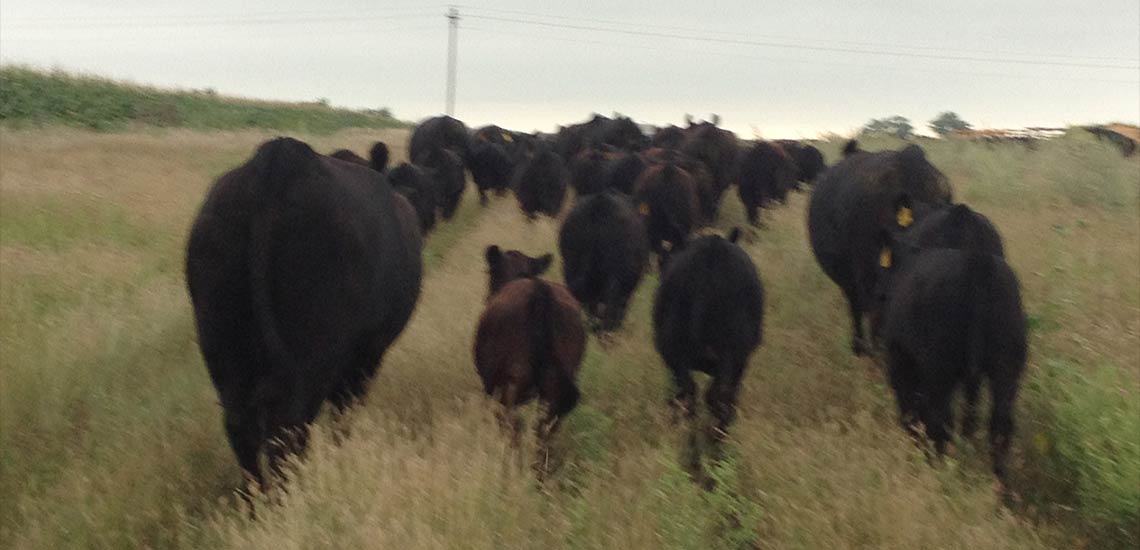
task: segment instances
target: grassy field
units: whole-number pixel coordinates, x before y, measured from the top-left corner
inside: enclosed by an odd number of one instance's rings
[[[232,130],[251,128],[325,134],[351,127],[374,128],[395,128],[407,125],[385,113],[334,108],[320,103],[292,103],[263,101],[220,96],[212,90],[190,91],[163,89],[115,81],[99,77],[72,74],[59,71],[46,72],[20,66],[2,66],[0,70],[0,124],[10,127],[63,125],[102,130],[123,130],[132,126]]]
[[[745,246],[761,271],[769,295],[764,344],[751,363],[725,459],[712,469],[718,488],[705,493],[681,469],[685,432],[668,422],[666,372],[651,346],[649,316],[657,275],[649,275],[637,292],[626,328],[605,348],[591,340],[580,381],[584,398],[555,439],[548,480],[539,484],[528,467],[534,449],[514,457],[494,422],[471,362],[471,336],[487,290],[483,248],[493,243],[535,254],[555,251],[556,221],[527,223],[509,198],[481,209],[469,191],[457,219],[429,238],[424,291],[412,322],[386,358],[366,402],[340,426],[319,419],[311,450],[286,493],[251,520],[233,494],[241,478],[223,435],[219,407],[197,349],[181,268],[186,230],[211,179],[247,158],[270,133],[169,130],[111,134],[62,129],[0,131],[0,504],[0,545],[15,548],[953,548],[1131,547],[1140,539],[1140,162],[1090,139],[1074,138],[1043,144],[1040,149],[951,142],[926,143],[931,159],[952,179],[957,197],[989,216],[1003,232],[1010,262],[1020,276],[1032,328],[1030,363],[1018,408],[1019,432],[1011,462],[1017,502],[1004,507],[993,489],[983,437],[959,444],[946,464],[933,468],[896,425],[893,400],[876,365],[850,355],[846,309],[838,290],[819,270],[806,243],[804,194],[766,215],[769,226]],[[402,157],[406,131],[352,130],[325,136],[301,135],[322,152],[346,146],[363,153],[372,139],[384,139]],[[731,194],[722,208],[721,228],[744,222],[740,205]],[[868,149],[898,145],[871,140]],[[841,144],[826,145],[829,162]]]

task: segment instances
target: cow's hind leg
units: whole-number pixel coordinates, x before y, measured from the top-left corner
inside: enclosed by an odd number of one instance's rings
[[[889,380],[896,398],[899,414],[899,423],[916,442],[920,442],[921,438],[917,429],[917,425],[920,420],[920,412],[922,405],[919,394],[919,387],[921,380],[917,365],[912,356],[899,346],[891,345],[888,349],[888,372]]]
[[[295,381],[285,387],[277,388],[263,401],[266,405],[266,425],[269,438],[266,451],[268,465],[272,474],[283,481],[285,460],[290,455],[301,455],[307,447],[309,435],[309,425],[315,418],[323,401],[321,397],[312,394],[304,384]]]
[[[500,388],[499,400],[501,407],[496,416],[501,428],[508,432],[512,447],[518,447],[524,422],[516,409],[521,399],[521,389],[517,383],[510,382]]]
[[[260,488],[265,489],[265,479],[259,463],[259,454],[264,439],[264,435],[261,429],[256,409],[248,403],[232,402],[225,407],[224,424],[229,443],[238,460],[240,466],[250,480],[258,484]]]
[[[744,206],[747,219],[749,223],[752,227],[758,228],[762,227],[759,215],[759,208],[754,205],[746,205]]]
[[[620,327],[625,318],[629,297],[629,293],[624,291],[620,282],[615,278],[611,277],[607,284],[603,298],[604,308],[601,327],[603,331],[613,331]]]
[[[741,381],[747,362],[747,357],[736,359],[722,363],[706,393],[706,402],[712,415],[717,422],[712,432],[714,440],[720,441],[726,437],[728,427],[734,420],[736,416],[736,403]]]
[[[980,377],[970,374],[964,382],[964,392],[963,415],[961,430],[963,438],[971,438],[976,431],[977,423],[977,412],[978,398],[980,386]]]
[[[956,384],[954,380],[950,378],[949,373],[953,372],[949,365],[934,365],[926,370],[921,389],[924,399],[922,410],[922,418],[927,435],[933,443],[936,452],[939,457],[944,456],[953,431],[953,422],[952,399]]]
[[[989,431],[989,442],[994,474],[1000,480],[1004,482],[1006,472],[1005,465],[1015,427],[1013,416],[1013,408],[1016,398],[1018,381],[1016,375],[1004,374],[990,377],[990,389],[992,404]]]
[[[864,334],[863,319],[863,310],[861,302],[858,296],[858,291],[844,288],[844,293],[847,299],[849,306],[849,310],[852,322],[852,335],[851,344],[852,350],[855,355],[860,357],[868,355],[871,351]]]
[[[675,392],[670,404],[674,412],[674,421],[678,420],[678,414],[686,419],[693,419],[696,415],[695,403],[696,387],[689,366],[683,362],[675,360],[666,360],[675,386]]]

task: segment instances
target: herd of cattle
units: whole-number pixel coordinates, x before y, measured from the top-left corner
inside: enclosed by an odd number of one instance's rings
[[[520,429],[513,408],[536,398],[546,405],[538,432],[545,438],[581,397],[575,381],[590,331],[603,335],[623,325],[627,304],[655,255],[661,276],[653,307],[654,343],[675,383],[674,407],[691,419],[697,410],[693,370],[712,376],[705,400],[721,438],[733,420],[740,383],[753,352],[761,344],[765,295],[757,267],[738,244],[738,228],[725,237],[698,231],[715,220],[723,193],[735,185],[750,223],[760,226],[759,209],[783,203],[790,190],[812,188],[807,220],[812,250],[824,272],[841,288],[851,309],[853,353],[884,356],[903,426],[917,438],[919,423],[942,454],[954,428],[950,400],[960,384],[965,394],[963,436],[975,431],[978,390],[985,379],[993,396],[989,435],[994,473],[1001,479],[1013,429],[1012,409],[1026,357],[1026,324],[1016,277],[1004,260],[1000,234],[984,216],[952,200],[951,186],[915,144],[898,151],[865,152],[849,141],[839,162],[828,169],[816,147],[792,141],[743,141],[711,120],[660,128],[649,138],[628,118],[595,117],[552,134],[526,134],[489,126],[472,131],[453,117],[435,117],[417,126],[409,142],[409,162],[390,168],[387,146],[376,142],[367,160],[346,149],[323,156],[301,141],[283,137],[263,144],[249,161],[219,178],[210,189],[189,236],[185,270],[204,358],[223,407],[226,434],[242,468],[257,482],[266,483],[259,456],[265,452],[271,473],[279,473],[282,456],[305,449],[307,428],[326,401],[339,413],[363,396],[384,355],[409,320],[421,291],[423,235],[457,211],[469,171],[484,205],[489,195],[512,192],[525,217],[560,216],[569,186],[575,201],[563,218],[558,239],[565,285],[540,278],[554,260],[488,245],[489,296],[475,331],[474,362],[487,394],[499,399],[516,438]]]

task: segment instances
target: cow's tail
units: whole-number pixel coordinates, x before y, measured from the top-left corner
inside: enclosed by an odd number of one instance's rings
[[[575,407],[580,397],[580,393],[572,376],[559,362],[556,355],[555,342],[557,331],[555,324],[556,309],[554,296],[550,284],[538,278],[531,278],[534,288],[527,306],[528,323],[531,328],[530,343],[530,367],[535,374],[541,395],[546,387],[553,386],[553,395],[548,396],[550,409],[549,414],[553,416],[562,416]]]
[[[268,359],[271,363],[289,371],[295,370],[294,359],[288,350],[278,326],[271,292],[273,281],[271,250],[273,239],[271,218],[276,204],[280,204],[287,189],[294,181],[308,173],[316,160],[316,154],[308,145],[290,138],[279,138],[263,145],[252,160],[255,182],[253,186],[257,204],[251,217],[249,275],[254,320]]]
[[[989,295],[988,289],[992,288],[991,279],[994,275],[992,261],[983,254],[970,252],[966,260],[969,265],[968,272],[972,274],[971,289],[974,294],[971,299],[967,339],[967,368],[970,377],[977,377],[982,375],[986,359],[987,320],[991,319],[989,303],[993,297]]]
[[[686,226],[690,225],[677,218],[681,214],[674,208],[664,208],[665,215],[664,220],[670,232],[671,232],[683,241],[688,237]],[[667,187],[678,185],[679,180],[689,174],[682,169],[672,164],[670,164],[665,167],[663,174]],[[700,211],[699,196],[697,205],[686,205],[690,208],[696,208],[697,212],[690,212],[690,215],[701,213]],[[682,243],[673,243],[675,246]]]

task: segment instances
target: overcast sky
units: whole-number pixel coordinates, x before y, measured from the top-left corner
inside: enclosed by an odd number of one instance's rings
[[[720,113],[724,125],[745,136],[810,137],[824,131],[849,132],[873,117],[902,114],[921,127],[941,110],[953,110],[978,127],[1012,127],[1140,119],[1140,1],[888,1],[617,1],[547,2],[498,0],[460,7],[457,116],[474,126],[493,122],[516,130],[552,130],[556,124],[583,120],[592,112],[621,112],[651,123],[680,122],[684,114]],[[66,0],[3,0],[0,4],[0,61],[82,71],[162,86],[212,88],[226,94],[285,100],[329,99],[334,105],[389,108],[400,118],[414,121],[444,110],[447,34],[444,4],[346,0],[316,3],[287,0],[201,1],[119,0],[113,3]]]

